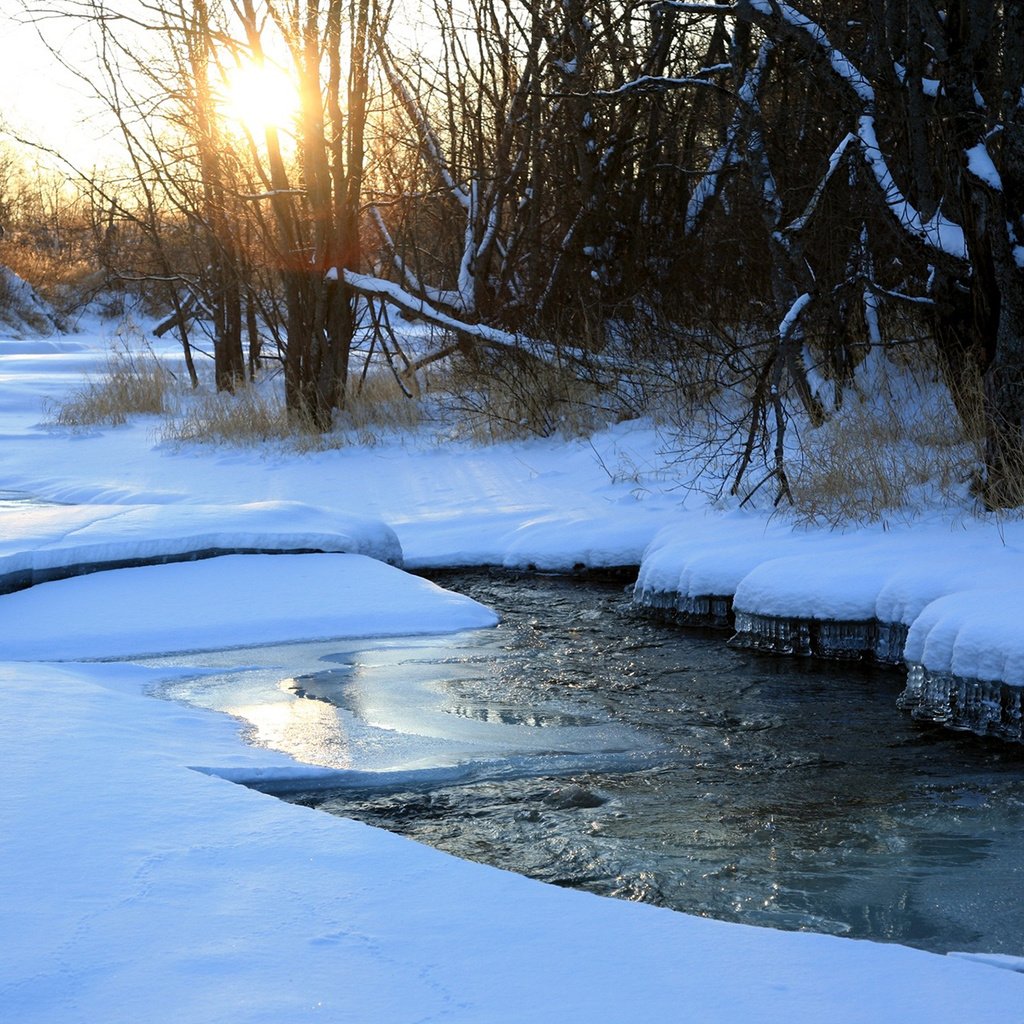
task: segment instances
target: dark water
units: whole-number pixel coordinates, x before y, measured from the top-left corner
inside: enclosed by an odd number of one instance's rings
[[[727,634],[686,632],[653,623],[633,612],[623,587],[552,578],[466,572],[434,578],[499,610],[500,628],[437,640],[317,654],[303,671],[278,683],[296,706],[336,715],[347,757],[318,762],[360,767],[375,749],[376,767],[392,767],[383,752],[409,754],[402,766],[422,769],[389,784],[290,794],[288,798],[381,826],[456,854],[553,882],[722,919],[904,943],[936,951],[967,950],[1024,955],[1024,750],[918,725],[894,706],[903,682],[897,672],[767,657],[726,647]],[[448,776],[428,767],[462,760],[477,769]],[[260,741],[307,754],[258,733]],[[483,767],[501,751],[495,771]]]

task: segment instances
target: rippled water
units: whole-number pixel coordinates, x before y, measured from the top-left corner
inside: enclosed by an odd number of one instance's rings
[[[897,673],[766,657],[726,648],[723,634],[683,633],[636,616],[622,587],[552,578],[473,573],[444,575],[438,581],[494,606],[504,618],[499,628],[449,638],[277,648],[248,672],[237,672],[238,651],[208,660],[213,674],[164,687],[164,695],[230,710],[249,721],[254,741],[284,748],[314,764],[387,771],[369,786],[366,776],[339,777],[336,791],[293,792],[288,798],[379,825],[457,854],[554,882],[728,920],[894,941],[940,951],[955,949],[1024,954],[1024,752],[920,726],[895,707],[902,682]]]

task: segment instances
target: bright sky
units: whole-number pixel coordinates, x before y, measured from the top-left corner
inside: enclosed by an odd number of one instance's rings
[[[38,26],[27,23],[19,0],[0,0],[0,39],[4,40],[0,62],[0,134],[6,129],[15,136],[59,152],[80,171],[120,163],[119,132],[101,102],[93,98],[91,85],[76,78],[48,48],[47,42],[57,50],[64,61],[87,72],[95,60],[89,26],[76,19],[58,15],[42,20]],[[278,125],[288,120],[287,99],[278,79],[259,82],[244,76],[227,90],[226,109],[259,134],[269,111]],[[399,6],[390,35],[393,44],[425,55],[431,48],[429,40],[437,38],[433,17],[423,13],[418,0],[408,0]],[[117,28],[119,38],[132,27],[126,24]]]
[[[10,128],[12,132],[29,140],[60,150],[76,163],[88,168],[111,152],[109,127],[98,119],[95,107],[84,94],[86,88],[64,69],[42,41],[35,27],[20,22],[17,18],[15,0],[0,0],[0,36],[3,40],[3,54],[0,66],[0,123]],[[47,37],[60,46],[61,53],[70,59],[83,44],[56,21],[49,21],[44,26]]]
[[[50,51],[40,36],[40,31],[68,63],[87,70],[94,56],[87,28],[66,17],[52,17],[41,22],[39,28],[25,22],[18,0],[0,0],[0,39],[4,40],[0,65],[0,128],[6,127],[17,136],[57,149],[83,170],[110,160],[117,150],[112,124],[104,117],[101,104],[90,96],[90,87],[73,76]],[[252,118],[254,108],[268,110],[268,97],[273,96],[280,108],[280,83],[268,82],[243,90],[249,94],[248,104],[236,95],[228,100],[241,118]],[[412,16],[413,4],[399,13],[407,27],[395,37],[410,41],[417,25],[422,33],[423,20]]]

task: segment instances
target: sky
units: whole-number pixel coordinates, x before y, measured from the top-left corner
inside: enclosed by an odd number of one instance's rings
[[[84,28],[65,17],[49,18],[36,27],[25,19],[19,0],[0,0],[0,38],[4,39],[0,71],[0,130],[6,125],[15,135],[61,152],[74,166],[87,170],[93,166],[116,162],[119,149],[112,125],[86,85],[67,70],[48,48],[50,43],[66,63],[88,70],[94,61],[94,51]],[[390,33],[391,41],[421,54],[429,52],[432,31],[429,17],[415,13],[419,4],[407,2],[398,6],[402,25]],[[118,33],[132,30],[125,25]]]
[[[90,162],[104,145],[103,138],[105,131],[94,123],[95,113],[82,96],[82,86],[63,68],[44,43],[35,27],[16,17],[17,3],[13,0],[0,0],[0,35],[3,39],[3,58],[0,62],[0,116],[13,132],[24,138],[67,151],[72,159]],[[52,23],[45,29],[70,57],[77,45],[75,39]]]

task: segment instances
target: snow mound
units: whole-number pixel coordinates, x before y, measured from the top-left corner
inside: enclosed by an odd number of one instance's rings
[[[7,660],[77,660],[137,657],[143,655],[338,637],[427,634],[493,626],[497,617],[481,604],[363,555],[308,554],[304,555],[234,555],[191,562],[113,570],[48,583],[0,597],[0,614],[6,634],[0,645],[0,658]]]
[[[55,313],[39,296],[29,284],[8,268],[0,266],[0,332],[17,339],[30,338],[52,334],[59,330]]]
[[[734,594],[742,580],[756,567],[768,559],[779,557],[796,548],[801,540],[788,525],[738,513],[693,513],[658,532],[643,554],[636,589],[636,595],[677,594],[682,598]]]
[[[941,597],[926,606],[910,627],[904,654],[906,662],[920,664],[929,671],[988,682],[1002,682],[1012,686],[1024,686],[1024,638],[1020,630],[1024,609],[1024,587],[966,590]]]
[[[322,552],[363,554],[393,565],[402,565],[402,551],[393,529],[378,520],[323,509],[293,501],[258,502],[240,505],[41,505],[20,501],[0,505],[0,592],[102,568],[179,561],[237,552]]]

